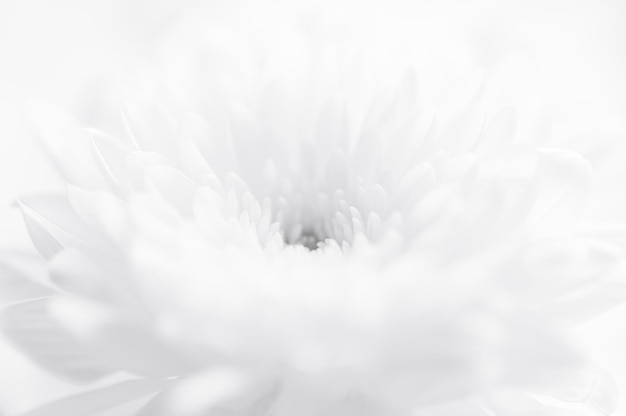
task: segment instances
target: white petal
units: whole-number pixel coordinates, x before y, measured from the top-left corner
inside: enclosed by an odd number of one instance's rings
[[[27,276],[10,266],[0,263],[0,305],[17,302],[29,299],[49,296],[54,293],[50,288],[36,283]]]
[[[529,221],[534,229],[544,235],[549,235],[553,233],[566,233],[571,232],[575,229],[581,214],[584,210],[591,192],[591,181],[592,175],[590,163],[575,153],[567,150],[553,150],[545,149],[538,153],[540,163],[537,172],[533,206],[530,215]]]
[[[130,315],[128,310],[125,315],[107,305],[69,298],[56,298],[51,305],[50,314],[70,333],[99,356],[114,364],[118,368],[146,377],[170,377],[188,374],[211,359],[206,351],[191,351],[191,349],[180,350],[171,342],[159,336],[151,326],[151,322],[142,320],[143,317]]]
[[[113,372],[110,363],[95,354],[93,350],[82,344],[60,324],[50,316],[48,306],[49,302],[48,298],[43,298],[9,306],[4,311],[2,315],[2,328],[7,336],[36,363],[49,370],[74,380],[83,381],[93,381]]]
[[[557,399],[562,402],[580,405],[599,416],[608,416],[614,413],[618,407],[618,390],[616,385],[607,372],[600,369],[587,369],[586,371],[574,372],[566,379],[559,383],[537,392],[536,395],[547,396]]]
[[[350,390],[339,392],[334,389],[331,383],[327,385],[314,381],[301,380],[295,379],[287,382],[280,395],[269,411],[276,416],[288,416],[296,414],[304,416],[330,415],[355,416],[396,416],[403,415],[391,407],[379,402],[377,396],[364,396]]]
[[[241,411],[249,410],[253,412],[242,412],[241,414],[249,415],[264,414],[254,412],[255,409],[227,409],[234,403],[236,407],[247,402],[258,393],[251,388],[248,378],[243,374],[233,369],[217,367],[182,380],[170,389],[157,397],[143,409],[139,416],[166,416],[174,414],[182,416],[200,416],[210,414],[222,414],[221,410],[226,414],[233,412],[237,414]]]
[[[99,236],[106,241],[103,245],[110,246],[112,253],[118,253],[124,250],[128,242],[130,231],[130,222],[125,202],[118,197],[112,194],[100,191],[95,191],[87,190],[73,186],[68,186],[67,193],[68,199],[73,209],[80,218],[89,226],[96,230]]]
[[[371,184],[375,182],[380,171],[382,160],[382,148],[379,136],[375,131],[370,131],[363,134],[359,139],[353,154],[351,156],[352,168],[351,172],[354,177],[359,177],[367,184]]]
[[[83,393],[60,400],[43,406],[23,414],[23,416],[101,416],[108,415],[111,413],[103,413],[140,397],[152,394],[166,387],[171,382],[160,380],[133,380],[123,382],[104,388]]]
[[[51,259],[49,267],[50,278],[55,285],[60,288],[71,293],[96,299],[105,300],[103,299],[111,300],[114,296],[114,287],[119,284],[120,279],[124,278],[121,268],[114,260],[103,256],[97,260],[91,258],[81,251],[73,249],[64,249]]]
[[[98,167],[102,175],[109,185],[112,190],[120,195],[124,195],[127,190],[128,186],[125,158],[126,154],[130,152],[130,148],[125,147],[119,142],[107,136],[102,135],[97,132],[92,132],[92,152]]]
[[[152,151],[166,155],[176,155],[173,139],[176,137],[176,125],[169,113],[163,109],[152,103],[138,100],[128,100],[123,107],[123,115],[130,137],[134,144],[137,150]]]
[[[508,314],[502,311],[496,316],[495,311],[449,310],[429,308],[429,315],[420,320],[413,321],[411,334],[406,334],[401,338],[390,335],[389,339],[403,339],[404,343],[390,343],[386,345],[385,363],[381,363],[380,387],[392,402],[426,405],[463,397],[478,393],[485,388],[489,390],[497,388],[530,389],[537,387],[555,385],[566,380],[572,371],[581,368],[584,362],[579,353],[570,347],[565,339],[555,332],[555,328],[540,321],[518,314]],[[402,332],[407,324],[398,322],[389,329]]]
[[[236,159],[232,143],[229,132],[225,129],[221,130],[214,126],[209,125],[204,119],[194,114],[187,114],[182,122],[182,135],[192,142],[199,150],[204,159],[215,173],[221,176],[236,169]],[[194,158],[198,167],[196,170],[203,169],[201,160]]]
[[[515,134],[517,121],[516,114],[512,108],[507,108],[500,111],[494,119],[489,122],[485,131],[482,135],[477,146],[478,151],[482,153],[491,151],[508,144],[513,140]]]
[[[262,189],[259,174],[264,171],[265,164],[268,159],[280,160],[283,156],[281,150],[282,146],[275,146],[275,138],[272,133],[262,121],[258,120],[243,106],[237,106],[233,112],[231,118],[231,122],[232,140],[237,158],[238,167],[242,177],[255,189]]]
[[[100,249],[106,246],[105,242],[84,223],[76,214],[65,196],[59,195],[36,195],[25,197],[17,202],[22,210],[26,224],[32,239],[38,249],[45,257],[49,258],[58,252],[60,248],[69,246],[87,249]]]
[[[63,249],[63,245],[41,223],[41,218],[26,207],[25,206],[22,210],[25,223],[27,230],[34,245],[37,250],[44,258],[49,259]]]
[[[66,114],[62,113],[59,109],[48,106],[42,106],[42,108],[34,108],[35,116],[39,130],[33,137],[39,142],[49,158],[66,183],[93,188],[97,188],[107,185],[102,180],[96,167],[90,162],[88,147],[88,134],[77,127],[74,120],[69,120]]]
[[[192,136],[195,133],[188,131],[194,129],[188,125],[193,123],[194,115],[186,115],[181,124],[181,130],[177,137],[179,158],[181,170],[191,177],[196,183],[200,183],[205,175],[214,175],[214,171],[209,165],[208,161],[206,160],[197,144]],[[208,137],[201,137],[198,139],[207,141]]]
[[[318,118],[316,128],[316,137],[315,148],[319,155],[329,157],[338,149],[345,151],[347,150],[349,135],[349,130],[347,110],[345,99],[339,96],[335,96],[323,107]]]
[[[602,281],[623,266],[622,252],[618,247],[598,240],[576,239],[552,239],[533,243],[519,253],[519,264],[515,265],[507,277],[507,282],[518,295],[526,294],[530,297],[529,301],[541,304],[582,289],[591,295],[595,284],[602,284]]]
[[[192,212],[192,202],[194,198],[197,187],[193,181],[179,170],[166,166],[151,166],[145,169],[146,178],[158,191],[164,199],[170,203],[172,207],[176,208],[182,216],[189,216]]]

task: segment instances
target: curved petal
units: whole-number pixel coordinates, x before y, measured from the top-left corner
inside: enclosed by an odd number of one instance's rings
[[[231,368],[215,368],[182,380],[170,389],[155,397],[142,411],[138,416],[168,416],[174,414],[181,416],[201,416],[209,414],[218,416],[233,416],[237,415],[254,416],[264,416],[270,411],[281,391],[281,386],[277,383],[259,379],[254,382],[247,376]]]
[[[112,415],[112,413],[103,413],[109,410],[118,407],[136,399],[153,394],[167,387],[172,382],[163,380],[152,380],[140,379],[134,380],[126,381],[104,388],[83,393],[69,397],[63,399],[43,406],[26,413],[22,416],[97,416]]]
[[[598,369],[585,369],[582,371],[574,372],[566,379],[557,385],[556,384],[535,393],[541,397],[547,397],[558,400],[553,404],[558,407],[559,403],[565,407],[569,404],[576,405],[598,416],[608,416],[613,414],[617,410],[618,404],[618,392],[616,384],[605,371]]]
[[[108,248],[109,244],[87,225],[82,220],[76,213],[66,196],[58,194],[42,194],[20,198],[18,203],[22,211],[27,228],[36,247],[48,260],[64,247],[76,247],[91,250],[100,250]]]
[[[190,347],[180,350],[172,341],[158,335],[147,321],[136,312],[134,316],[129,313],[124,315],[118,310],[113,310],[107,305],[77,299],[60,297],[53,300],[49,312],[59,324],[98,356],[110,363],[114,363],[115,367],[144,377],[170,377],[188,374],[205,365],[211,361],[211,357],[207,357],[208,353],[204,350],[198,351]]]
[[[4,332],[13,343],[31,359],[44,368],[48,370],[73,380],[83,382],[96,380],[114,371],[112,365],[82,343],[53,318],[49,312],[49,298],[42,298],[9,306],[3,311],[0,322]]]
[[[584,211],[591,192],[592,178],[591,165],[583,158],[574,152],[567,150],[543,149],[538,152],[539,162],[538,170],[535,178],[533,207],[529,215],[529,224],[539,235],[548,236],[558,233],[566,235],[574,230],[581,215]]]
[[[0,305],[22,301],[29,299],[49,296],[55,293],[51,288],[35,282],[14,267],[0,263]]]

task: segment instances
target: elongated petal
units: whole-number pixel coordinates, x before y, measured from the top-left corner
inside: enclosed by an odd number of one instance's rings
[[[85,249],[103,249],[107,247],[106,242],[83,222],[73,209],[66,196],[54,194],[47,195],[36,195],[21,198],[18,202],[23,214],[27,227],[35,245],[45,258],[50,258],[63,247],[79,247]]]
[[[262,416],[268,414],[272,409],[278,396],[282,390],[280,384],[263,379],[254,381],[234,369],[218,367],[193,376],[181,381],[171,388],[158,396],[142,410],[138,416],[165,416],[174,413],[181,416],[202,416],[207,414],[226,415]]]
[[[125,404],[135,399],[155,393],[168,386],[171,382],[160,380],[132,380],[119,383],[112,386],[75,395],[41,407],[25,413],[23,416],[98,416],[111,415],[112,413],[103,413],[109,410]]]
[[[109,306],[68,298],[58,298],[52,303],[50,313],[66,330],[96,354],[109,362],[114,363],[115,367],[146,377],[169,377],[185,375],[209,361],[204,352],[199,353],[190,349],[183,351],[168,343],[137,317],[133,318],[130,313],[123,319],[119,312]]]
[[[29,279],[21,272],[10,266],[0,263],[0,305],[22,301],[34,298],[49,296],[54,293],[52,289],[37,283]]]
[[[4,332],[15,345],[39,365],[48,370],[59,374],[69,379],[83,382],[96,380],[112,372],[111,364],[77,339],[53,318],[49,312],[48,307],[50,298],[43,298],[9,306],[3,312],[1,319],[2,328]]]
[[[591,182],[592,174],[590,164],[579,155],[571,151],[546,149],[539,152],[539,161],[538,174],[536,178],[536,188],[535,198],[529,220],[534,228],[544,235],[572,230],[572,225],[576,225],[585,207],[591,192]]]

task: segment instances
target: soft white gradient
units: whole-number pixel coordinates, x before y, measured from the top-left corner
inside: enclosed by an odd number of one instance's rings
[[[0,6],[0,244],[6,246],[20,237],[23,245],[29,244],[21,232],[21,220],[16,210],[8,207],[16,195],[25,192],[61,186],[37,145],[31,140],[28,107],[40,99],[53,100],[60,108],[89,112],[84,106],[84,91],[97,80],[123,77],[124,68],[155,59],[154,47],[164,34],[177,29],[175,17],[190,10],[197,10],[197,21],[213,22],[239,12],[254,14],[256,9],[274,8],[278,14],[285,8],[303,7],[329,23],[329,28],[337,28],[347,16],[358,21],[372,11],[381,15],[379,31],[392,30],[398,27],[410,27],[416,36],[436,45],[460,37],[479,54],[479,64],[486,69],[506,59],[548,91],[555,117],[561,120],[591,115],[619,125],[626,110],[626,29],[622,23],[626,18],[626,5],[620,1],[537,1],[515,2],[481,1],[471,3],[462,1],[317,2],[282,3],[169,1],[20,1],[2,0]],[[10,347],[1,345],[0,404],[9,413],[33,407],[37,403],[62,394],[64,389],[11,351]],[[626,312],[621,308],[585,325],[581,330],[581,342],[595,349],[598,361],[612,369],[620,384],[625,386],[626,364],[619,353],[626,347]],[[41,380],[41,395],[29,397],[22,394],[36,379]]]

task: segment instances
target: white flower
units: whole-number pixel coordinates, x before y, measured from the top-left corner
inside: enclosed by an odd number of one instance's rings
[[[607,415],[615,401],[610,380],[594,369],[566,339],[567,323],[595,314],[623,296],[623,251],[617,238],[584,210],[591,193],[593,170],[583,157],[567,148],[550,148],[518,133],[513,109],[492,113],[482,76],[471,74],[453,86],[443,99],[440,92],[452,76],[442,71],[427,79],[430,56],[413,68],[374,52],[364,56],[344,48],[312,50],[297,43],[289,52],[257,59],[228,45],[225,50],[201,49],[208,68],[193,62],[199,77],[178,76],[182,83],[168,89],[167,100],[127,100],[119,123],[99,125],[72,141],[69,136],[47,137],[49,149],[68,182],[66,194],[26,196],[18,201],[34,244],[47,263],[49,274],[28,274],[32,281],[26,293],[16,293],[3,315],[4,331],[36,362],[59,375],[87,383],[107,377],[106,386],[37,409],[28,415],[124,414],[153,415],[350,415],[539,414],[569,401]]]

